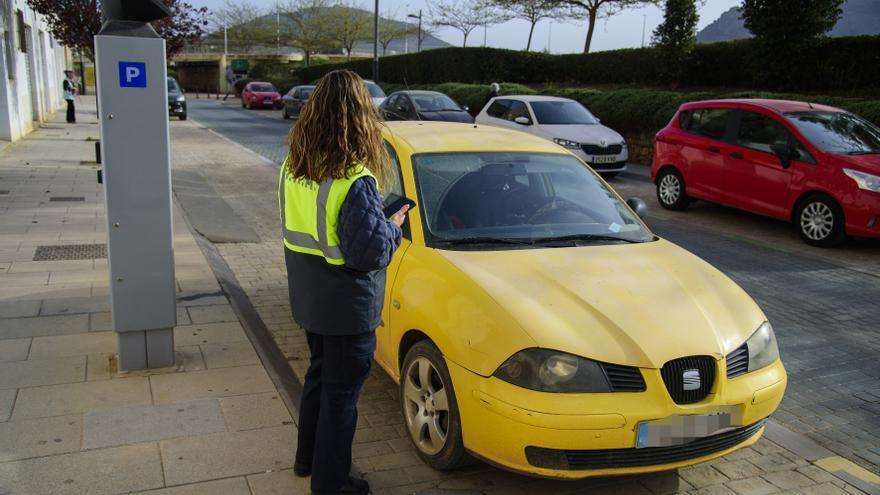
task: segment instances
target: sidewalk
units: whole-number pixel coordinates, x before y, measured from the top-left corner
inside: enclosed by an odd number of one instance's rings
[[[482,463],[452,472],[437,472],[424,465],[414,453],[398,408],[397,387],[379,367],[375,367],[365,387],[359,406],[360,417],[354,445],[355,466],[369,481],[375,493],[407,494],[560,493],[656,495],[670,493],[741,495],[779,493],[828,495],[864,493],[858,487],[873,490],[860,476],[872,479],[869,472],[773,422],[764,437],[752,448],[741,450],[721,459],[677,471],[652,475],[594,479],[577,482],[561,482],[530,478],[505,472]],[[213,133],[193,119],[185,122],[172,122],[172,152],[174,173],[199,176],[234,213],[258,235],[260,242],[218,243],[217,248],[233,272],[298,376],[303,377],[308,363],[308,352],[303,333],[291,320],[287,298],[287,280],[280,245],[276,194],[278,167],[241,146]],[[189,218],[197,226],[199,218]]]
[[[291,475],[296,426],[177,206],[174,211],[175,255],[178,292],[178,325],[175,329],[177,368],[124,374],[116,370],[116,334],[111,331],[102,186],[96,183],[93,140],[98,137],[93,98],[83,98],[78,105],[80,123],[72,127],[56,119],[19,142],[0,149],[0,495],[149,493],[167,495],[308,494],[308,483]]]

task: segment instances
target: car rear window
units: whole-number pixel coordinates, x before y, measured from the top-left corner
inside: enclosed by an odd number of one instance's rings
[[[686,127],[682,128],[688,132],[713,139],[720,140],[724,137],[731,110],[719,108],[704,108],[691,111],[686,120]]]

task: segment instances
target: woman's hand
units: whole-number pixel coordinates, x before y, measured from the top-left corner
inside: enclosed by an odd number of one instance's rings
[[[406,215],[409,209],[410,209],[410,205],[405,205],[388,219],[399,227],[402,226],[406,219]]]

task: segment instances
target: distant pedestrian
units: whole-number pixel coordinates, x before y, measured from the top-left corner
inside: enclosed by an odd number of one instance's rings
[[[289,153],[280,171],[279,200],[292,317],[305,330],[311,361],[304,380],[299,419],[298,442],[293,471],[298,477],[311,476],[311,494],[369,494],[368,482],[350,477],[352,445],[357,422],[357,403],[362,386],[371,369],[376,343],[375,329],[379,326],[384,298],[386,269],[401,241],[406,205],[387,219],[378,186],[390,183],[391,164],[381,132],[382,126],[364,80],[350,70],[329,71],[317,84],[288,136]]]
[[[484,103],[484,107],[494,97],[500,96],[500,86],[497,82],[492,82],[489,87],[490,89],[486,96]]]
[[[73,71],[64,70],[65,78],[63,81],[63,96],[67,104],[67,108],[66,119],[67,123],[76,123],[75,112],[75,98],[78,91],[77,84],[75,80]]]

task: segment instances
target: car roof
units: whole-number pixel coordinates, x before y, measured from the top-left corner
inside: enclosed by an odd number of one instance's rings
[[[421,95],[441,95],[446,96],[445,93],[440,92],[436,91],[420,90],[401,90],[391,94],[404,94],[416,96]]]
[[[425,121],[387,121],[383,133],[388,140],[398,144],[402,141],[411,148],[413,153],[434,152],[461,152],[465,151],[484,152],[490,151],[564,153],[558,146],[547,140],[522,132],[490,126],[461,123]]]
[[[516,99],[527,102],[546,101],[575,101],[568,98],[540,95],[501,95],[495,98],[495,100],[506,99]]]
[[[779,113],[811,111],[844,112],[844,110],[835,107],[813,103],[799,101],[772,99],[716,99],[685,103],[682,107],[684,109],[691,109],[705,106],[730,104],[760,107],[765,108]]]
[[[310,88],[314,88],[317,86],[313,85],[298,85],[293,88],[294,89]]]

